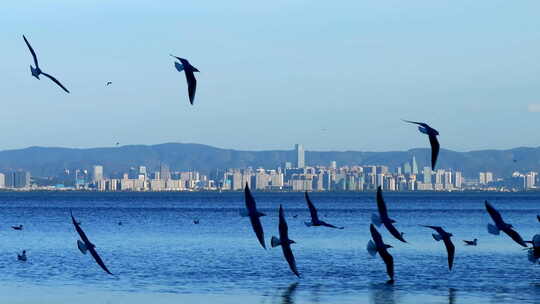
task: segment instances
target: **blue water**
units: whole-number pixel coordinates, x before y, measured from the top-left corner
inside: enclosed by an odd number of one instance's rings
[[[290,272],[279,248],[264,251],[258,243],[247,218],[239,217],[238,210],[244,207],[243,193],[0,193],[0,268],[2,275],[0,302],[19,303],[173,303],[184,302],[197,303],[388,303],[540,303],[540,266],[531,264],[522,248],[505,235],[495,236],[487,234],[486,224],[490,222],[483,203],[486,198],[499,209],[507,222],[512,223],[525,239],[531,239],[540,229],[536,214],[540,214],[540,194],[494,194],[488,193],[466,194],[413,194],[385,193],[389,213],[410,243],[404,244],[392,238],[385,229],[380,229],[385,242],[395,246],[389,250],[395,261],[396,283],[392,288],[383,283],[388,280],[383,262],[368,255],[365,248],[369,238],[370,215],[376,211],[375,193],[312,193],[312,198],[323,220],[347,228],[340,230],[318,227],[307,227],[302,223],[310,217],[301,193],[254,193],[259,210],[267,214],[262,220],[268,246],[270,237],[277,234],[277,212],[279,204],[283,204],[289,225],[289,236],[298,243],[292,246],[302,278],[298,279]],[[114,276],[106,275],[89,256],[82,255],[76,247],[77,235],[70,221],[69,210],[72,210]],[[453,234],[456,251],[454,270],[448,271],[444,244],[434,241],[429,230],[417,224],[440,225]],[[25,263],[16,261],[16,252],[27,249],[29,260]],[[479,238],[478,247],[464,247],[461,240]],[[24,224],[24,231],[14,231],[9,226]],[[200,225],[193,224],[193,219],[200,219]]]

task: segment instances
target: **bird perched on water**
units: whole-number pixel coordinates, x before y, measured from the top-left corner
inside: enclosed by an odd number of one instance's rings
[[[539,263],[540,259],[540,234],[536,234],[533,238],[532,241],[527,241],[527,242],[532,244],[532,248],[528,248],[528,259],[533,263]]]
[[[23,250],[21,254],[17,254],[17,260],[25,262],[26,260],[27,262],[27,259],[26,250]]]
[[[172,57],[180,61],[181,63],[175,62],[175,68],[180,72],[184,71],[188,87],[188,92],[190,104],[193,105],[196,91],[197,81],[194,75],[194,72],[199,72],[199,70],[190,64],[188,60],[183,58],[178,57],[171,54]]]
[[[12,226],[12,229],[17,230],[23,230],[23,225],[22,224],[17,226]]]
[[[30,51],[34,61],[34,63],[36,67],[35,68],[30,65],[31,74],[38,79],[40,79],[39,76],[41,75],[45,76],[50,79],[63,89],[65,92],[70,93],[57,79],[52,76],[48,74],[43,72],[39,67],[37,57],[35,52],[28,41],[24,35],[23,34],[23,38],[26,44]]]
[[[386,250],[393,247],[392,246],[384,243],[381,234],[377,230],[373,224],[370,224],[370,230],[372,238],[367,245],[367,250],[370,255],[375,256],[377,252],[386,265],[386,270],[388,275],[391,279],[386,283],[391,284],[395,283],[394,282],[394,264],[392,255]]]
[[[252,195],[247,183],[244,190],[245,198],[245,203],[247,212],[244,215],[249,216],[252,227],[262,247],[266,249],[264,237],[264,233],[262,225],[259,217],[265,216],[265,214],[258,211],[256,207],[256,203]]]
[[[297,277],[301,277],[297,269],[295,259],[290,245],[297,242],[289,239],[288,232],[288,226],[285,219],[284,211],[281,204],[279,210],[279,238],[273,236],[271,239],[271,243],[272,247],[282,246],[283,255],[288,263],[291,270]]]
[[[344,227],[338,227],[331,224],[329,224],[319,219],[317,210],[312,202],[309,197],[307,191],[305,193],[305,197],[310,213],[311,217],[311,221],[309,222],[305,222],[306,227],[317,226],[322,226],[339,229],[344,229]]]
[[[524,247],[528,247],[527,245],[517,231],[513,230],[513,226],[511,224],[505,223],[500,213],[486,200],[485,203],[485,207],[487,211],[492,219],[496,225],[488,224],[487,227],[489,233],[495,235],[499,235],[501,230],[502,231],[512,238],[515,242]]]
[[[417,122],[405,120],[404,121],[412,124],[416,124],[419,126],[418,128],[421,133],[426,134],[428,135],[430,143],[431,149],[431,163],[432,171],[433,169],[434,171],[437,160],[440,148],[440,145],[438,141],[437,137],[439,134],[439,132],[425,123],[421,122]]]
[[[422,225],[422,226],[433,229],[437,232],[436,234],[432,234],[433,238],[437,241],[439,241],[443,240],[444,243],[447,251],[448,258],[448,262],[449,270],[452,270],[455,252],[455,247],[451,240],[452,234],[445,231],[442,227],[438,226],[434,226]]]
[[[112,274],[105,265],[103,261],[95,249],[95,244],[91,243],[86,235],[75,219],[72,213],[71,214],[72,222],[75,228],[81,239],[82,240],[77,240],[77,245],[82,254],[86,254],[88,250],[98,265],[107,273],[111,275]]]
[[[476,237],[473,241],[463,240],[463,242],[464,242],[466,246],[477,246],[477,241]]]
[[[195,224],[199,224],[200,222],[200,220],[198,219],[194,219],[193,222]]]
[[[382,192],[382,188],[379,186],[377,189],[376,199],[377,201],[377,207],[380,215],[372,214],[372,223],[378,227],[380,227],[382,223],[392,235],[397,239],[401,241],[406,243],[403,237],[404,234],[396,229],[393,224],[397,221],[389,218],[388,213],[385,202],[383,198]]]

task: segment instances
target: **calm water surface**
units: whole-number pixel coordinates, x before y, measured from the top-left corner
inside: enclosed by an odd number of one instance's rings
[[[254,193],[259,209],[268,215],[262,219],[268,245],[271,235],[277,235],[277,209],[283,203],[289,225],[290,238],[297,242],[293,248],[302,277],[298,279],[290,272],[279,248],[264,251],[258,243],[247,218],[238,216],[238,210],[244,206],[242,193],[0,193],[0,265],[3,281],[0,288],[0,303],[181,303],[499,303],[540,303],[540,266],[531,264],[526,257],[526,252],[505,235],[495,236],[487,234],[486,226],[490,221],[483,204],[486,198],[499,209],[507,222],[512,223],[525,239],[531,239],[540,229],[536,214],[540,214],[540,194],[385,194],[389,212],[410,244],[404,244],[392,238],[385,229],[380,229],[385,242],[395,246],[389,250],[395,260],[396,284],[392,287],[383,285],[387,278],[384,265],[379,257],[371,258],[364,249],[370,237],[369,231],[370,215],[376,211],[375,193],[312,193],[312,198],[324,220],[347,228],[340,230],[317,227],[307,227],[302,223],[310,217],[301,193]],[[71,209],[114,276],[106,275],[89,256],[81,255],[76,246],[77,235],[68,217]],[[429,230],[417,224],[440,225],[453,234],[456,247],[456,258],[453,271],[448,271],[444,244],[434,241]],[[16,262],[16,251],[27,249],[29,261],[25,263]],[[461,240],[479,238],[478,247],[464,247]],[[24,231],[14,231],[9,226],[24,224]],[[199,219],[201,224],[193,225],[193,219]]]

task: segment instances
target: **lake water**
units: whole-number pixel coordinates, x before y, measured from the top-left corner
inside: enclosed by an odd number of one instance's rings
[[[248,219],[239,216],[239,209],[244,208],[243,193],[0,193],[0,267],[2,275],[0,303],[336,303],[540,303],[540,265],[533,265],[527,259],[525,251],[504,234],[494,236],[487,233],[486,225],[491,221],[484,207],[484,199],[489,200],[526,240],[540,231],[536,215],[540,213],[540,194],[445,193],[439,194],[385,193],[390,216],[397,221],[396,227],[405,233],[408,244],[397,241],[383,228],[379,229],[386,243],[395,246],[388,251],[394,256],[396,279],[394,287],[385,285],[387,277],[382,259],[369,256],[365,248],[370,237],[369,228],[371,214],[376,212],[375,193],[312,193],[311,197],[324,221],[340,226],[346,226],[344,230],[305,226],[303,222],[310,218],[302,193],[254,193],[259,210],[267,214],[262,220],[268,246],[270,237],[278,234],[278,206],[283,203],[289,226],[289,236],[298,243],[292,246],[302,278],[298,279],[290,272],[279,248],[264,250],[258,243]],[[75,244],[78,238],[70,220],[71,209],[114,276],[105,274],[89,255],[82,255]],[[453,234],[456,247],[456,257],[453,271],[448,271],[446,253],[443,242],[435,242],[429,229],[417,225],[440,225]],[[27,249],[28,262],[18,262],[15,252]],[[479,238],[477,247],[465,247],[461,240]],[[24,231],[15,231],[9,226],[24,224]],[[193,225],[193,219],[199,219],[201,224]]]

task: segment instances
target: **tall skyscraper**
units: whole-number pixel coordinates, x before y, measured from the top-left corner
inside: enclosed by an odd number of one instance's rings
[[[93,177],[92,181],[94,182],[98,181],[103,180],[103,166],[99,165],[95,165],[94,167],[93,165]]]
[[[161,164],[160,167],[160,179],[165,180],[163,181],[168,181],[171,177],[170,171],[168,165],[164,164]]]
[[[303,145],[299,144],[297,144],[295,145],[296,157],[296,162],[297,168],[304,168],[305,166],[305,154]]]
[[[427,167],[426,165],[423,170],[423,176],[424,174],[423,183],[426,184],[431,184],[432,182],[432,172],[431,167]]]
[[[412,161],[412,174],[418,174],[419,172],[417,163],[414,155],[413,154]]]
[[[411,174],[412,172],[411,166],[409,162],[407,162],[403,164],[403,173],[406,174]]]

